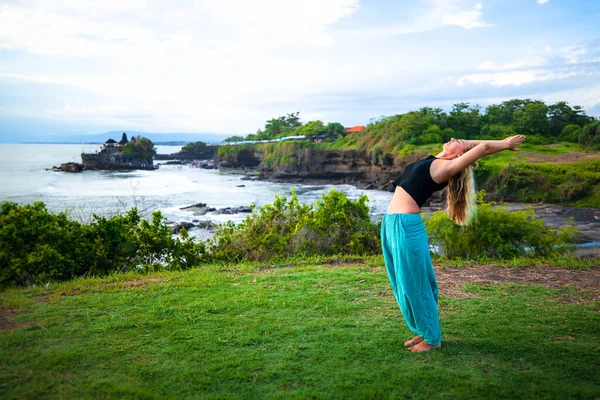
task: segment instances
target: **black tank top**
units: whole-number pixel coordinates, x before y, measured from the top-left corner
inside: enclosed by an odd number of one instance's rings
[[[433,193],[446,187],[448,183],[447,181],[440,184],[434,182],[431,176],[430,169],[431,163],[437,158],[431,155],[426,158],[407,165],[400,177],[393,182],[394,186],[400,186],[413,198],[420,208],[426,202]]]

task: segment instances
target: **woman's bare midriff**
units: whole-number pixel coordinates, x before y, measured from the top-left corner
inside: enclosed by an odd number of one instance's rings
[[[420,208],[412,197],[400,186],[396,186],[394,194],[388,208],[387,213],[390,214],[396,213],[417,214],[421,212]]]

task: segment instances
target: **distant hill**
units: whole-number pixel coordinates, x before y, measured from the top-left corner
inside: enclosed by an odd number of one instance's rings
[[[222,142],[223,140],[232,135],[223,135],[207,133],[153,133],[133,131],[109,131],[110,132],[88,135],[78,135],[70,140],[74,143],[103,143],[110,138],[112,138],[118,141],[121,137],[123,132],[126,132],[128,138],[135,136],[142,136],[151,140],[155,143],[186,143],[196,141],[201,141],[206,143],[217,144]]]
[[[71,143],[75,144],[88,143],[96,144],[103,143],[110,138],[119,141],[123,132],[129,137],[140,135],[148,138],[156,143],[174,142],[178,143],[182,142],[187,143],[191,141],[202,141],[206,143],[215,144],[221,143],[224,139],[234,134],[197,133],[157,133],[123,130],[89,134],[85,132],[92,132],[108,128],[104,127],[89,128],[91,127],[80,123],[65,123],[44,118],[26,117],[17,117],[5,116],[0,114],[0,143]]]
[[[128,138],[135,136],[142,136],[151,140],[156,144],[164,144],[183,145],[195,141],[201,141],[210,144],[218,144],[231,135],[222,135],[206,133],[151,133],[134,131],[110,131],[105,133],[91,134],[61,135],[33,136],[34,135],[22,135],[17,138],[11,138],[7,140],[0,140],[0,143],[42,143],[89,144],[96,144],[103,143],[110,138],[120,141],[123,132],[126,132]]]

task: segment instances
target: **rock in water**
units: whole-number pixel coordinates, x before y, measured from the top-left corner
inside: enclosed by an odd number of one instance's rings
[[[67,172],[78,173],[82,171],[84,167],[83,164],[73,162],[70,162],[66,163],[62,163],[60,167],[60,171]]]

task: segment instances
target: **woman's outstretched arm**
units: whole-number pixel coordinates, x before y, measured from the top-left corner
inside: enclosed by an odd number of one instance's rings
[[[442,182],[457,174],[484,156],[496,153],[503,150],[509,150],[518,151],[517,147],[525,140],[525,135],[516,135],[500,140],[482,140],[474,147],[457,158],[440,163],[438,167],[431,171],[433,179],[437,182]]]
[[[502,145],[502,142],[504,142],[508,139],[512,137],[522,136],[524,135],[516,135],[507,138],[503,140],[474,140],[468,139],[470,140],[461,139],[461,141],[464,141],[470,144],[470,148],[472,148],[482,143],[486,143],[494,145]]]

